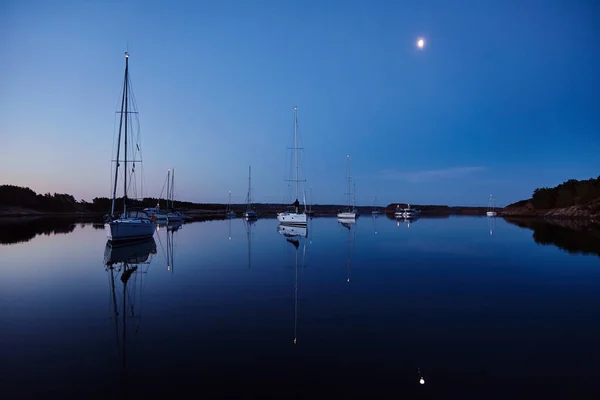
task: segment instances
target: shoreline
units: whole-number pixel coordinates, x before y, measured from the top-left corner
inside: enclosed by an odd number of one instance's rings
[[[569,208],[538,210],[529,207],[507,208],[496,208],[497,217],[508,218],[522,218],[560,220],[582,220],[600,223],[600,215],[580,206],[567,207]],[[64,212],[45,211],[14,207],[0,207],[0,221],[4,222],[42,218],[71,218],[79,220],[85,220],[96,221],[102,218],[107,212],[89,211],[85,210]],[[411,208],[419,209],[421,217],[476,216],[486,216],[487,207],[480,207],[429,205],[412,205]],[[192,220],[226,219],[226,204],[205,204],[206,208],[190,209],[178,209]],[[289,206],[281,204],[256,204],[253,208],[260,217],[275,217],[277,213],[284,210]],[[344,206],[338,205],[312,205],[312,218],[335,216]],[[395,203],[384,207],[377,207],[380,216],[394,217],[394,212],[398,204],[402,207],[407,207],[405,203]],[[373,206],[358,206],[357,209],[362,216],[372,216]],[[236,217],[241,217],[246,205],[231,205],[232,210],[236,213]]]

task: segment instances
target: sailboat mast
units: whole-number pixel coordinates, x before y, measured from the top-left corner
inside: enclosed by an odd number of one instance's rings
[[[355,181],[353,181],[353,198],[352,196],[353,200],[353,209],[356,205],[355,200]]]
[[[124,81],[124,86],[123,90],[120,117],[119,129],[117,145],[116,163],[114,183],[112,200],[111,207],[111,217],[114,216],[115,201],[116,197],[116,193],[118,181],[118,175],[119,163],[121,140],[121,136],[123,121],[123,113],[125,101],[125,94],[127,82],[127,52],[126,54],[126,67]]]
[[[251,166],[249,166],[249,180],[248,193],[247,198],[248,196],[247,203],[247,211],[250,211],[251,199]]]
[[[295,107],[294,110],[294,137],[295,157],[296,185],[296,200],[298,200],[298,153],[297,132],[297,107]]]
[[[350,165],[350,155],[348,155],[347,158],[348,175],[347,180],[348,178],[348,205],[350,208],[351,204],[351,194],[352,196],[351,189],[351,184]]]
[[[171,209],[174,209],[174,170],[173,168],[173,172],[171,176]]]
[[[171,182],[170,178],[171,170],[169,169],[168,168],[167,185],[166,204],[166,208],[168,211],[169,207],[170,188],[170,182]]]
[[[123,213],[126,213],[127,185],[127,175],[128,171],[127,166],[127,141],[128,119],[128,60],[129,56],[127,52],[125,54],[126,58],[125,81],[125,87],[124,94],[125,98],[124,103],[125,107],[124,122],[124,181]]]

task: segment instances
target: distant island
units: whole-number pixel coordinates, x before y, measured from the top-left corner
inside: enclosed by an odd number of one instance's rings
[[[0,188],[0,217],[49,216],[66,216],[99,217],[109,212],[111,205],[111,199],[104,197],[98,197],[89,202],[83,200],[77,201],[72,195],[63,193],[53,193],[39,194],[29,188],[3,184]],[[215,218],[224,217],[227,205],[219,203],[197,203],[181,201],[174,201],[174,207],[195,219]],[[421,210],[422,216],[474,215],[485,215],[488,207],[453,207],[445,205],[425,205],[411,204],[411,207]],[[253,207],[261,216],[273,216],[287,208],[288,204],[254,203]],[[346,205],[331,205],[315,204],[310,207],[314,215],[321,216],[334,215]],[[132,207],[138,208],[153,207],[160,203],[164,208],[165,202],[155,198],[145,198],[141,200],[128,199],[128,204]],[[378,209],[392,216],[397,206],[406,207],[407,203],[393,203]],[[246,204],[231,204],[233,211],[240,214],[246,209]],[[357,209],[363,214],[370,214],[375,209],[371,206],[358,206]],[[122,209],[122,198],[118,198],[116,202],[116,209]],[[502,207],[496,210],[501,211]]]
[[[581,181],[573,179],[567,181],[552,188],[547,187],[535,189],[531,198],[514,203],[507,206],[499,214],[506,218],[513,217],[538,217],[553,218],[576,219],[586,219],[600,222],[600,175],[599,177]]]

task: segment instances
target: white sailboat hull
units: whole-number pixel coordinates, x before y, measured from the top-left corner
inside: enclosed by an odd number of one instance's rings
[[[304,213],[286,212],[278,213],[277,218],[280,223],[286,225],[307,225],[307,215]]]
[[[497,214],[497,213],[493,211],[489,211],[485,213],[487,214],[486,215],[491,217],[492,216],[496,216]]]
[[[354,212],[340,212],[342,213],[338,213],[337,216],[340,219],[355,219],[356,217],[356,213]]]
[[[135,240],[149,238],[153,237],[157,224],[149,220],[137,219],[118,219],[104,224],[105,230],[108,240],[113,241]]]

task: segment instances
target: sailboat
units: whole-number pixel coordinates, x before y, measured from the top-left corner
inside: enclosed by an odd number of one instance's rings
[[[292,149],[294,150],[295,168],[295,177],[294,181],[296,185],[296,199],[294,203],[292,203],[293,210],[288,210],[277,214],[277,218],[281,224],[292,225],[307,225],[306,203],[304,200],[304,210],[300,213],[299,192],[299,172],[298,163],[299,165],[298,154],[299,149],[298,144],[298,134],[297,111],[297,107],[294,107],[294,146]]]
[[[150,219],[150,216],[144,211],[127,210],[128,175],[130,172],[128,169],[128,129],[130,122],[129,114],[137,114],[137,111],[129,111],[130,93],[130,87],[128,65],[129,55],[126,51],[125,56],[125,74],[123,87],[116,157],[116,165],[110,215],[105,215],[105,230],[109,241],[114,241],[135,240],[153,237],[156,227],[155,219]],[[123,144],[124,155],[123,164],[123,211],[119,217],[115,216],[115,207],[119,168],[121,164],[120,155],[122,135],[124,139]],[[142,160],[131,160],[132,166],[132,177],[135,170],[135,163]],[[139,152],[140,148],[138,143],[135,148]],[[135,108],[133,102],[131,109]]]
[[[338,219],[352,220],[355,219],[357,215],[357,211],[355,207],[355,199],[352,192],[352,181],[350,173],[350,154],[347,157],[347,171],[348,191],[347,196],[348,194],[348,200],[347,209],[337,214]]]
[[[486,213],[487,216],[490,217],[494,217],[498,214],[497,213],[495,210],[495,203],[492,194],[490,194],[488,204],[488,209]]]
[[[231,205],[231,191],[229,191],[229,197],[226,213],[227,218],[234,218],[236,215],[234,211],[232,210]]]
[[[380,214],[380,211],[377,206],[377,194],[375,194],[374,197],[374,208],[372,212],[373,216],[374,214],[375,216]]]
[[[249,166],[249,183],[247,195],[247,201],[246,210],[243,215],[246,220],[248,220],[257,219],[257,215],[256,211],[252,209],[251,187],[251,166]]]
[[[180,212],[175,210],[174,201],[174,168],[171,174],[171,179],[167,195],[167,219],[169,223],[178,222],[182,221],[184,217]],[[171,207],[169,209],[169,199],[171,203]]]

